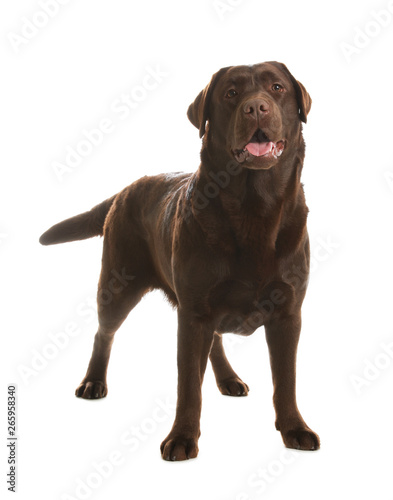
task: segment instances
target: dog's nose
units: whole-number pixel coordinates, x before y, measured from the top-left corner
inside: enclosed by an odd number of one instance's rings
[[[253,99],[255,100],[250,100],[245,103],[243,109],[244,113],[250,117],[256,119],[259,117],[263,117],[269,113],[269,105],[267,101],[262,99]]]

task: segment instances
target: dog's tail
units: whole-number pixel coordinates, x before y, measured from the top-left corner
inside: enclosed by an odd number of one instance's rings
[[[111,206],[116,196],[116,194],[110,198],[95,206],[91,210],[65,220],[56,224],[41,235],[39,242],[43,245],[49,245],[62,243],[85,239],[100,235],[103,235],[103,229],[105,220]]]

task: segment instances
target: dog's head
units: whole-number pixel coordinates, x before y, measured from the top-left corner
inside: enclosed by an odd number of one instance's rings
[[[311,99],[303,85],[294,78],[284,64],[276,62],[267,62],[251,66],[236,66],[224,68],[215,73],[206,88],[202,90],[188,109],[188,117],[193,125],[199,129],[200,137],[207,135],[209,140],[223,148],[238,162],[249,169],[268,169],[275,165],[298,137],[302,122],[306,122],[311,106]]]

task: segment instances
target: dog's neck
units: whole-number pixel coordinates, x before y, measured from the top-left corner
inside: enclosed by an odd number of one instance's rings
[[[280,158],[276,165],[267,170],[253,170],[245,168],[236,162],[229,153],[219,148],[207,137],[204,141],[201,153],[201,164],[194,178],[193,213],[211,244],[222,246],[221,242],[225,237],[224,233],[231,233],[240,246],[261,248],[260,241],[270,241],[270,247],[277,249],[287,247],[286,240],[291,239],[295,245],[303,238],[306,228],[307,210],[300,178],[304,159],[305,147],[300,130],[300,138],[295,142],[298,146],[296,151],[291,150]],[[251,227],[259,227],[259,234],[250,234]],[[259,219],[260,223],[254,224],[255,218]]]
[[[297,149],[285,152],[276,165],[267,170],[252,170],[237,163],[229,152],[215,143],[214,139],[208,136],[204,138],[203,146],[201,152],[201,164],[197,176],[196,187],[200,193],[204,193],[211,202],[220,202],[224,210],[227,203],[231,204],[231,212],[236,207],[243,212],[250,209],[254,214],[268,216],[270,211],[277,211],[277,205],[285,204],[295,205],[304,198],[298,199],[302,191],[300,179],[305,153],[305,146],[300,129],[294,143],[298,145]]]

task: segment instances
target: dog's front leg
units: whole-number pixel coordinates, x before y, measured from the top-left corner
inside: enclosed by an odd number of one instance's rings
[[[272,320],[265,325],[266,337],[269,349],[274,389],[273,401],[276,413],[276,428],[280,431],[286,447],[305,450],[315,450],[319,448],[319,437],[307,426],[298,409],[296,401],[296,355],[301,326],[300,313]]]
[[[178,315],[178,352],[177,356],[178,372],[178,396],[175,420],[171,431],[161,445],[162,458],[166,460],[178,461],[196,457],[198,453],[198,441],[200,434],[200,420],[202,399],[201,388],[209,353],[213,342],[214,327],[203,320],[179,308]]]

